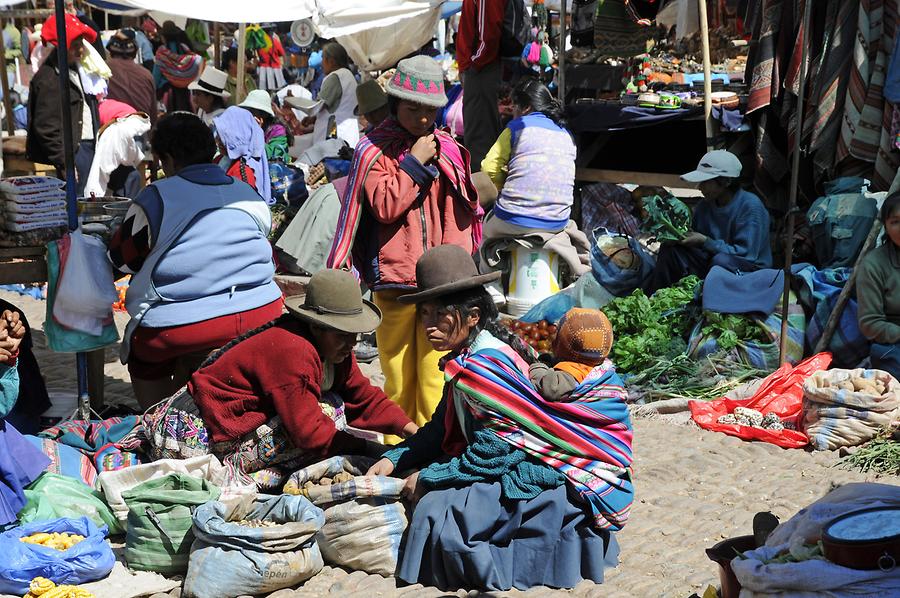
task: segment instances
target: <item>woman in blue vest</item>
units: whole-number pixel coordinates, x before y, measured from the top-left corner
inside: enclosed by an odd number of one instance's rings
[[[282,315],[281,291],[275,283],[271,248],[267,240],[272,218],[267,205],[254,188],[229,176],[212,161],[216,148],[211,131],[198,116],[185,112],[173,112],[160,119],[151,135],[152,150],[167,177],[141,191],[109,246],[109,257],[116,269],[133,275],[125,302],[131,319],[124,335],[121,358],[127,363],[137,399],[145,409],[177,391],[211,352],[246,332]]]
[[[539,80],[525,77],[512,91],[514,118],[503,131],[481,164],[481,171],[488,175],[499,192],[492,212],[484,221],[481,270],[501,269],[499,253],[505,251],[508,239],[527,237],[546,243],[552,238],[554,250],[569,264],[575,274],[579,275],[590,268],[584,265],[590,244],[570,218],[574,197],[576,147],[571,134],[566,128],[562,107]]]

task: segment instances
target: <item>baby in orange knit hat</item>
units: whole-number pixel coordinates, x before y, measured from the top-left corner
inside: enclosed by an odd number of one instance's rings
[[[611,350],[613,339],[613,332],[611,324],[603,312],[595,309],[573,308],[565,314],[558,324],[557,335],[553,344],[553,349],[557,362],[552,368],[541,362],[536,362],[530,366],[529,378],[542,397],[549,401],[566,401],[572,392],[587,376],[594,368],[602,364]]]

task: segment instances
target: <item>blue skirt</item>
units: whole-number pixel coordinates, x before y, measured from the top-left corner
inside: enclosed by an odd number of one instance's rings
[[[27,502],[23,490],[44,472],[51,460],[38,449],[33,447],[11,424],[0,418],[0,529],[16,521],[18,513]]]
[[[896,378],[900,380],[900,343],[888,345],[872,343],[870,351],[871,365],[873,368],[886,371]]]
[[[571,588],[586,578],[600,584],[604,577],[604,569],[617,565],[619,548],[611,532],[595,529],[582,508],[570,501],[565,485],[545,492],[530,500],[503,499],[499,481],[429,492],[418,503],[412,516],[396,576],[408,583],[420,583],[446,590],[458,588],[501,591],[515,588],[523,590],[536,586]]]

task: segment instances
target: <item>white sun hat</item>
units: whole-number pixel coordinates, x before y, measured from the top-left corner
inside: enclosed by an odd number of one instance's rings
[[[244,101],[237,105],[240,107],[245,108],[256,109],[266,113],[274,117],[274,112],[272,106],[272,102],[271,97],[267,91],[258,89],[249,92]]]

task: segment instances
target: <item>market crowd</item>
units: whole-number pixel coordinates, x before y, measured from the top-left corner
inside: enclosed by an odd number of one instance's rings
[[[561,256],[573,281],[591,270],[589,237],[573,221],[576,147],[562,107],[544,80],[528,70],[507,85],[513,113],[500,117],[503,10],[500,2],[465,1],[454,46],[461,85],[451,85],[442,64],[424,52],[405,58],[376,80],[356,68],[344,46],[325,40],[301,69],[289,68],[286,44],[274,29],[252,27],[245,61],[230,47],[216,67],[210,56],[208,31],[169,22],[122,29],[97,49],[98,32],[73,13],[65,17],[66,40],[58,40],[54,16],[41,29],[43,59],[30,86],[28,142],[30,157],[65,171],[58,69],[69,69],[72,129],[79,194],[118,195],[134,200],[108,244],[108,257],[117,273],[131,275],[125,302],[130,318],[121,346],[138,403],[142,451],[156,460],[213,455],[229,468],[231,483],[277,495],[294,472],[333,456],[368,456],[364,475],[402,478],[402,496],[414,505],[395,574],[406,583],[494,590],[543,586],[570,588],[585,578],[599,583],[618,560],[616,533],[626,524],[633,499],[632,432],[623,381],[609,357],[615,340],[609,320],[600,310],[574,307],[559,320],[548,359],[501,323],[497,297],[509,283],[511,244],[535,238]],[[721,149],[706,154],[685,178],[702,191],[687,235],[662,245],[654,268],[640,284],[648,296],[692,274],[703,278],[714,268],[747,273],[773,267],[769,213],[757,195],[741,187],[741,161]],[[859,278],[859,322],[872,344],[871,364],[900,375],[900,193],[885,200],[881,213],[888,239],[866,259]],[[23,487],[39,476],[40,451],[26,443],[9,419],[0,435],[0,466],[13,468],[18,479],[2,491],[1,526],[15,520]],[[20,347],[29,330],[12,308],[0,318],[1,407],[7,416],[24,392]],[[386,382],[382,391],[359,368],[361,339],[376,347]],[[310,274],[304,295],[284,297],[274,279],[277,271]],[[145,187],[135,156],[151,157],[163,174]],[[68,64],[59,64],[55,47],[67,46]]]

